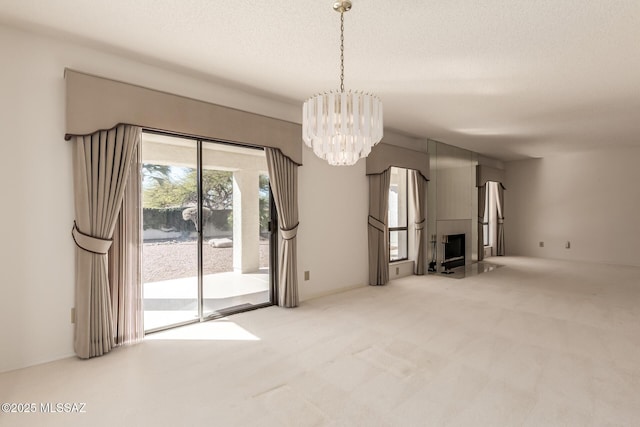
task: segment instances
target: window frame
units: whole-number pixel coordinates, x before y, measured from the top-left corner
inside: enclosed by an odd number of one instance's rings
[[[485,196],[485,201],[482,226],[483,240],[483,244],[485,248],[491,246],[490,226],[490,217],[489,213],[491,198],[491,194],[490,196],[491,191],[489,181],[485,185],[485,191],[484,198]]]
[[[496,244],[497,222],[497,186],[501,184],[494,181],[486,181],[485,206],[485,210],[482,223],[483,227],[483,234],[486,227],[486,235],[488,237],[483,240],[484,247],[492,247]]]
[[[409,170],[408,168],[397,167],[393,166],[393,168],[404,171],[405,185],[405,204],[406,202],[405,211],[405,220],[404,222],[405,226],[399,227],[388,227],[388,231],[387,235],[389,244],[388,253],[388,259],[390,263],[396,262],[405,261],[409,259],[408,247],[409,234],[408,230],[409,218],[409,188],[408,184]],[[406,235],[404,253],[407,255],[403,258],[392,259],[391,248],[390,241],[391,243],[391,233],[401,231],[402,231],[406,232]],[[390,205],[388,202],[387,215],[388,215],[390,211]],[[389,188],[389,195],[391,191],[391,188]],[[402,251],[398,251],[399,253]]]

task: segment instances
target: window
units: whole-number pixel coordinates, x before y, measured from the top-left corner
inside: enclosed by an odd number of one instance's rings
[[[389,258],[390,262],[408,259],[408,176],[407,169],[392,167],[391,171],[388,206],[389,240]]]
[[[483,232],[484,246],[495,246],[497,239],[497,201],[498,183],[491,181],[486,182],[485,201],[485,210],[483,220]]]
[[[484,212],[482,226],[483,224],[483,242],[485,247],[491,246],[490,238],[489,225],[489,208],[491,199],[490,194],[490,186],[488,181],[485,185],[485,208]]]

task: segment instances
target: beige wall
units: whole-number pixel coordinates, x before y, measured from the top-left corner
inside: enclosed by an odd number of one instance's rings
[[[506,249],[508,254],[640,266],[640,148],[606,150],[538,159],[506,163],[505,222]],[[564,248],[567,241],[571,241],[571,249]],[[539,241],[544,241],[544,248],[539,247]]]
[[[0,147],[2,194],[0,214],[3,243],[0,247],[1,284],[0,305],[0,372],[36,364],[72,355],[73,328],[69,318],[74,301],[74,248],[70,233],[73,221],[71,145],[63,139],[65,131],[63,70],[67,67],[98,75],[290,121],[299,121],[301,106],[267,99],[118,56],[0,26],[0,50],[7,59],[0,68]],[[367,188],[363,161],[351,168],[332,168],[317,160],[306,147],[300,172],[300,227],[299,266],[300,294],[303,299],[349,287],[365,285],[367,278],[366,240]],[[311,271],[311,281],[303,281],[304,270]]]

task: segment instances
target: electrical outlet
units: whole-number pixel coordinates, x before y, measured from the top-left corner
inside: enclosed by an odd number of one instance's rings
[[[305,271],[304,274],[304,280],[307,281],[310,279],[310,273],[309,271]]]
[[[567,249],[570,249],[571,246],[570,241],[567,241],[565,245],[566,250]]]
[[[399,267],[396,267],[396,273],[394,274],[399,275]]]
[[[544,247],[544,242],[542,241],[539,242],[539,247],[542,247],[540,248]]]

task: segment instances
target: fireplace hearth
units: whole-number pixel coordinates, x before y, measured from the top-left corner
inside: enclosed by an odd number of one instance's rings
[[[454,234],[452,235],[443,235],[443,248],[444,246],[442,266],[445,272],[453,268],[465,265],[465,234]]]

